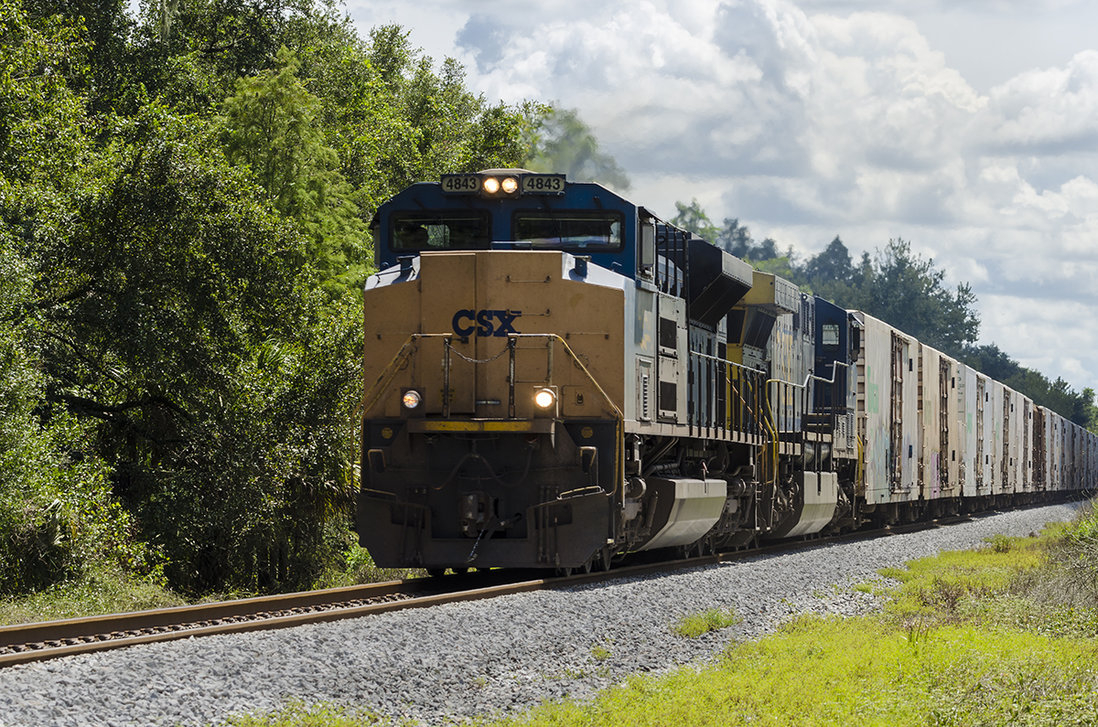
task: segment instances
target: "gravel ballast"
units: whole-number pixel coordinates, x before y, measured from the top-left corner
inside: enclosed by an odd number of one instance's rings
[[[993,534],[1024,535],[1039,531],[1047,522],[1069,520],[1080,506],[1064,504],[998,514],[946,527],[866,541],[822,546],[660,576],[650,576],[381,615],[270,632],[198,638],[65,658],[0,670],[0,725],[204,725],[238,713],[272,711],[289,701],[350,703],[365,706],[398,720],[406,718],[433,725],[504,710],[523,709],[548,699],[585,698],[635,672],[658,671],[714,657],[731,641],[759,637],[794,614],[809,611],[856,615],[879,607],[875,598],[850,586],[876,577],[876,570],[941,551],[976,547]],[[737,625],[693,640],[676,635],[669,628],[679,617],[713,608],[732,608],[743,620]]]

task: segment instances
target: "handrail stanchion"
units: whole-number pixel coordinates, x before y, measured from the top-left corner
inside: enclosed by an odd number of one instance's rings
[[[516,338],[512,335],[508,335],[508,353],[509,363],[508,386],[509,390],[508,409],[508,414],[509,418],[515,418],[515,387],[516,365]]]
[[[443,339],[444,352],[443,361],[443,416],[449,419],[451,405],[450,384],[451,362],[451,353],[452,341],[449,335]]]

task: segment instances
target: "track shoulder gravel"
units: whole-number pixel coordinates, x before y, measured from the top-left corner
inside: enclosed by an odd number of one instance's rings
[[[392,613],[276,631],[187,639],[0,669],[0,725],[204,725],[237,713],[271,711],[289,700],[346,702],[364,705],[399,720],[405,718],[432,725],[505,710],[522,709],[548,699],[585,698],[635,672],[656,672],[714,657],[730,640],[754,638],[769,632],[791,615],[808,611],[854,614],[877,608],[875,598],[850,586],[875,577],[878,569],[944,550],[974,547],[993,534],[1028,535],[1049,522],[1071,519],[1078,505],[1064,504],[988,516],[952,526],[868,541],[822,546],[681,572]],[[669,629],[678,617],[716,607],[734,609],[744,620],[738,625],[694,640],[676,636]]]

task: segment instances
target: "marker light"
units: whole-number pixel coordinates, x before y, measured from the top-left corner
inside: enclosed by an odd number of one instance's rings
[[[518,181],[513,177],[505,177],[501,183],[501,188],[504,193],[509,194],[513,194],[518,188]]]
[[[534,401],[537,406],[542,409],[548,409],[554,405],[556,400],[556,394],[550,389],[544,388],[536,391],[534,397]]]
[[[402,405],[408,409],[415,409],[421,402],[421,396],[416,390],[407,390],[402,397]]]
[[[500,184],[499,180],[493,177],[488,177],[483,180],[483,190],[488,194],[496,194],[500,189]]]

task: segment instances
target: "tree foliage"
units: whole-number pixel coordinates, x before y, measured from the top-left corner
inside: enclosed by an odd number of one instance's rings
[[[265,192],[278,213],[297,222],[308,239],[307,254],[326,279],[355,289],[362,284],[367,263],[366,233],[349,185],[341,174],[337,152],[328,146],[318,119],[319,100],[308,91],[297,75],[300,65],[295,55],[283,46],[277,56],[279,66],[261,75],[238,80],[235,93],[223,103],[225,117],[224,146],[230,162],[247,168]]]
[[[692,233],[697,236],[710,241],[717,241],[720,232],[695,197],[689,205],[676,201],[676,214],[669,222]]]
[[[629,190],[630,184],[627,175],[612,156],[600,149],[598,141],[590,128],[573,109],[555,109],[542,106],[530,108],[535,118],[527,133],[529,149],[527,165],[531,170],[549,173],[564,173],[573,181],[588,181],[597,182],[619,191]]]
[[[522,162],[532,107],[491,104],[465,87],[461,66],[422,57],[399,27],[382,27],[364,40],[333,4],[308,0],[160,0],[131,18],[124,3],[0,0],[0,593],[40,588],[104,564],[155,577],[191,593],[230,588],[259,590],[303,587],[346,546],[354,487],[355,429],[351,423],[360,392],[361,281],[370,266],[367,222],[381,199],[411,182],[449,172]]]
[[[900,239],[894,239],[878,252],[871,265],[865,258],[854,276],[854,283],[850,288],[847,307],[865,310],[940,350],[956,355],[964,344],[977,340],[980,319],[974,308],[976,299],[968,284],[960,283],[954,292],[944,288],[944,271],[936,267],[933,260],[911,253],[910,244]]]

